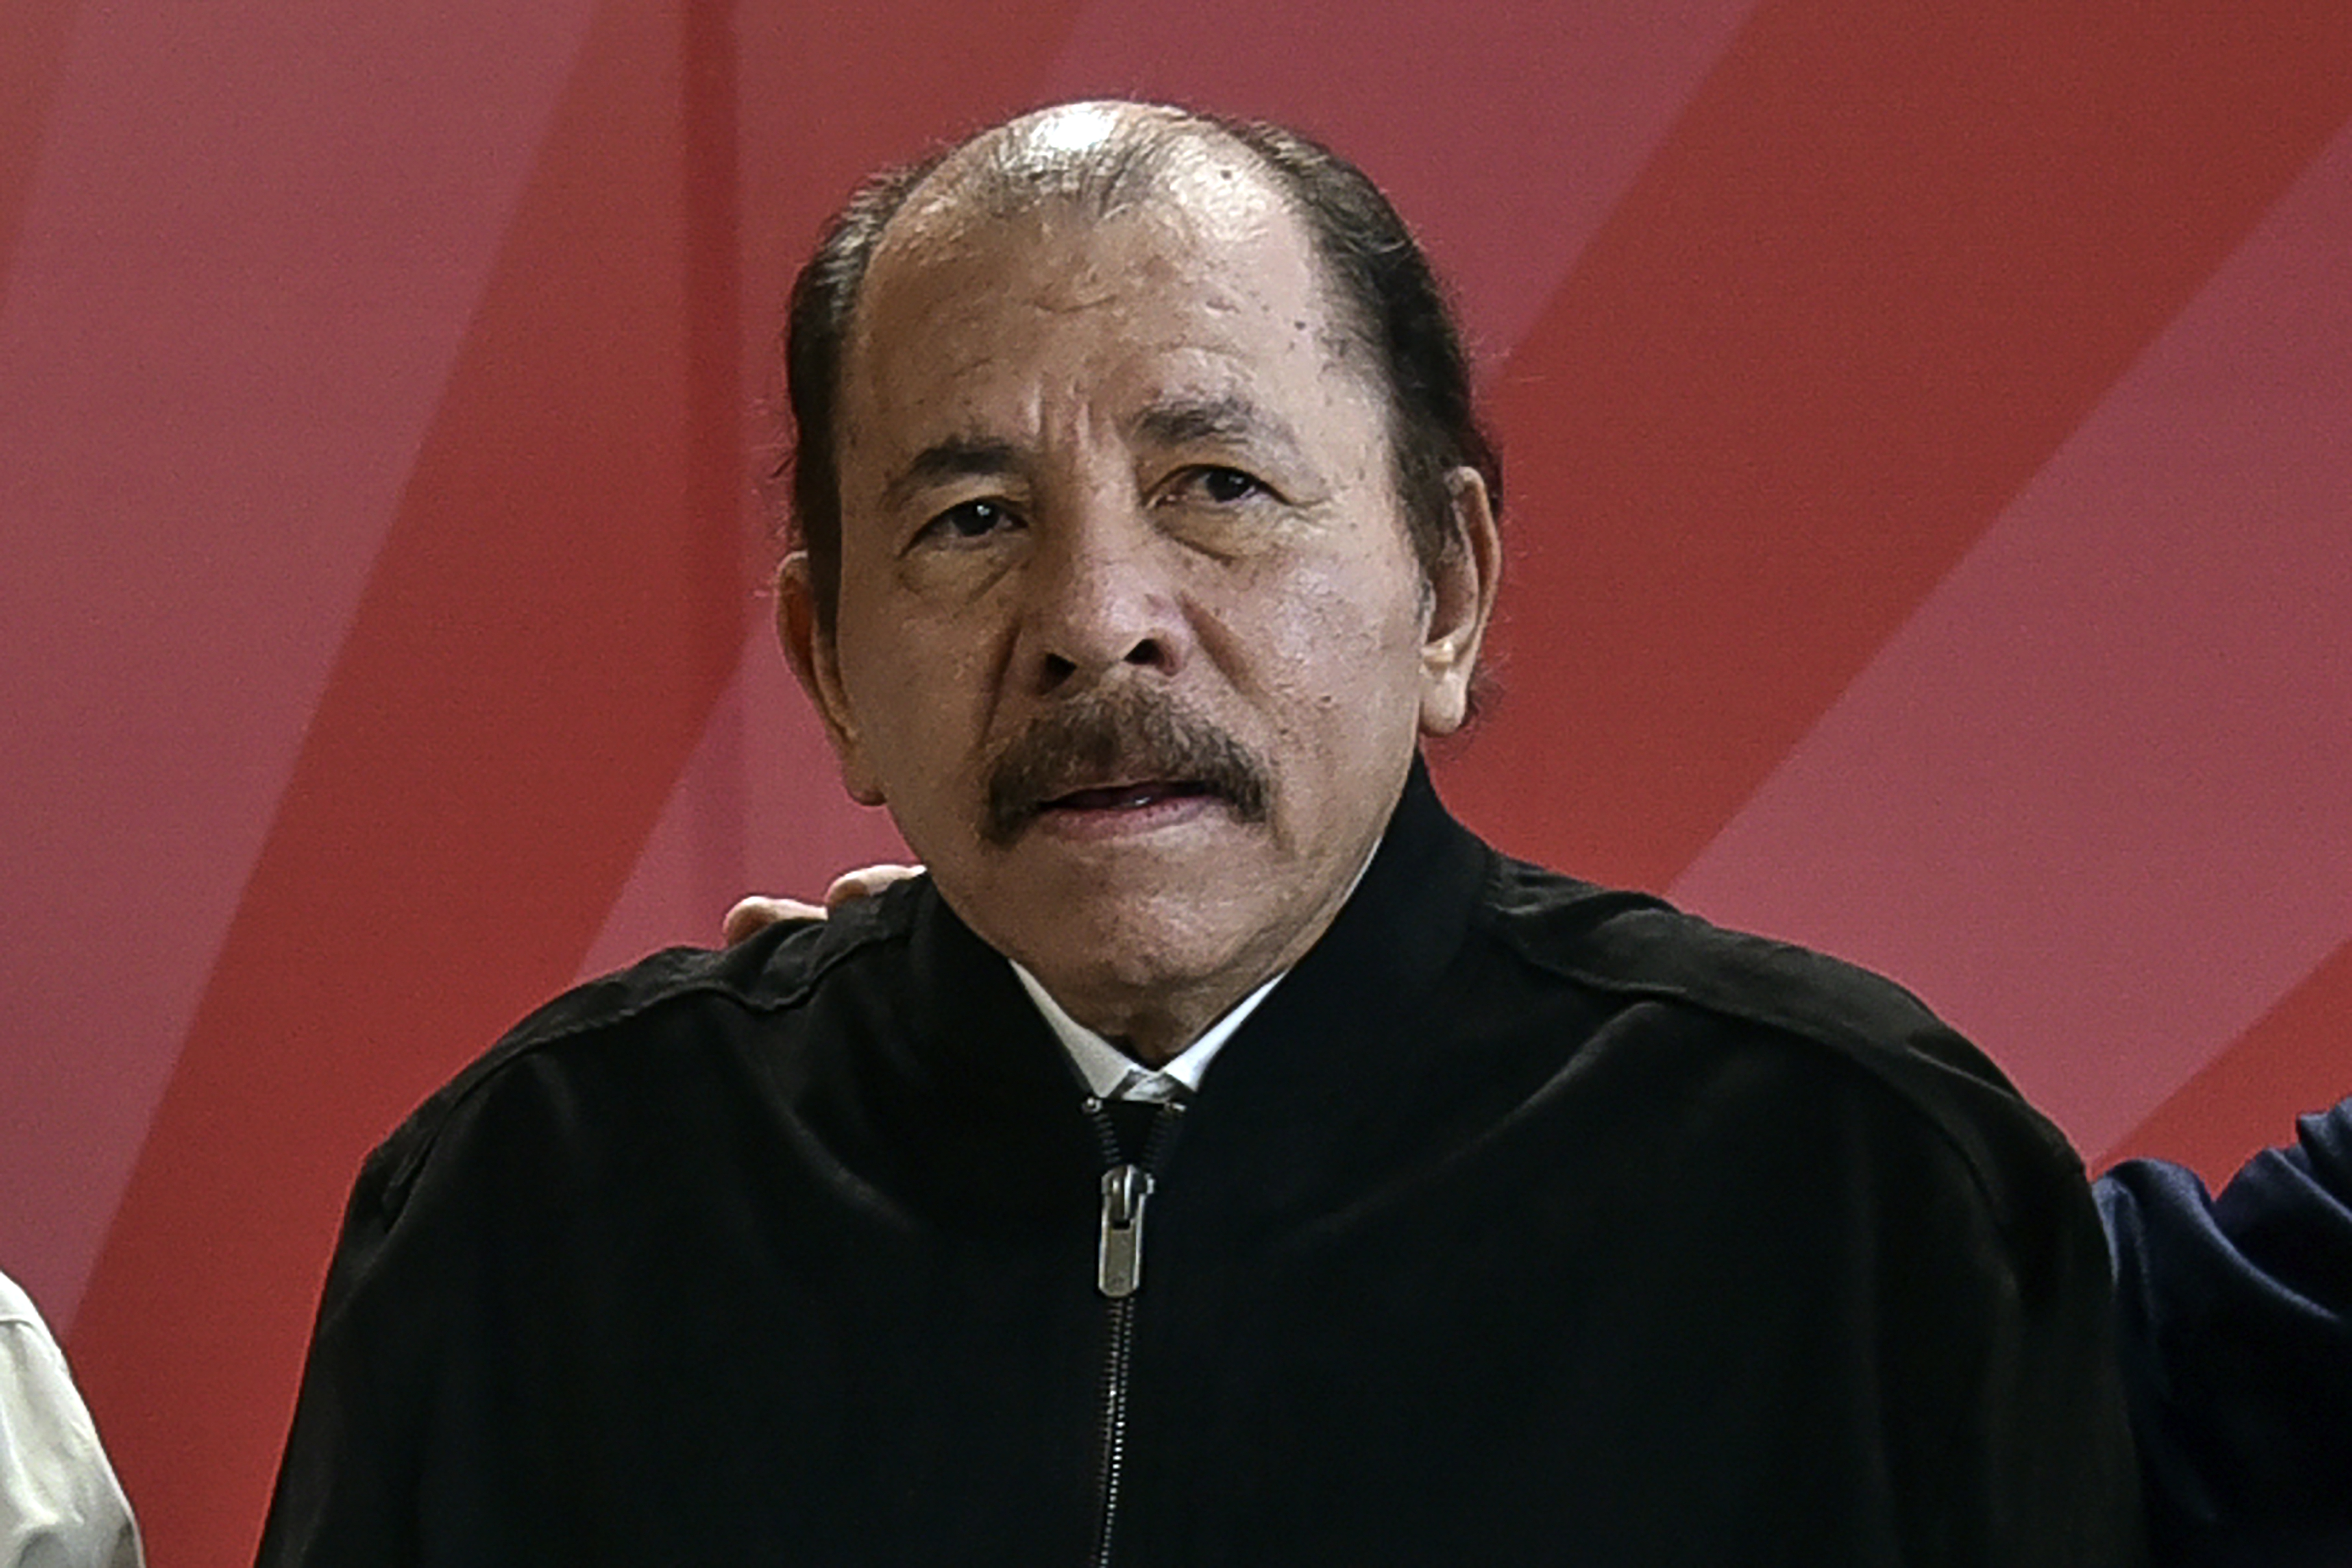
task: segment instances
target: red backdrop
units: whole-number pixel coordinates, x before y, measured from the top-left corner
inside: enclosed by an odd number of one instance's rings
[[[757,505],[776,305],[793,261],[858,173],[1026,105],[1076,94],[1147,94],[1290,121],[1348,150],[1391,188],[1459,289],[1510,467],[1500,700],[1442,773],[1455,805],[1508,848],[1886,967],[1979,1037],[2094,1158],[2157,1150],[2218,1173],[2352,1078],[2352,8],[2302,0],[2052,6],[2036,0],[1478,0],[1459,4],[1067,0],[1003,12],[944,0],[226,4],[9,0],[0,71],[0,668],[10,732],[0,752],[0,1258],[70,1329],[69,1346],[163,1563],[232,1562],[250,1552],[342,1193],[362,1152],[417,1099],[544,994],[655,944],[704,939],[741,889],[805,889],[896,841],[843,797],[764,631]]]

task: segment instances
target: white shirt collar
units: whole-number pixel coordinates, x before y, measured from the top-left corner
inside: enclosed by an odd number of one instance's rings
[[[1197,1090],[1212,1059],[1288,971],[1272,976],[1222,1016],[1214,1025],[1159,1070],[1144,1067],[1071,1016],[1023,965],[1008,960],[1016,976],[1046,1021],[1092,1092],[1103,1100],[1129,1099],[1156,1100],[1186,1097]]]

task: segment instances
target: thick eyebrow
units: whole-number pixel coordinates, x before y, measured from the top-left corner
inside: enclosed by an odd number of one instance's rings
[[[885,507],[897,508],[928,487],[953,479],[998,478],[1016,470],[1019,453],[1010,442],[982,438],[949,438],[921,449],[884,489]]]
[[[1271,445],[1293,453],[1298,449],[1297,438],[1286,422],[1237,393],[1201,397],[1178,396],[1155,401],[1139,413],[1131,422],[1131,432],[1137,439],[1158,446],[1179,447],[1206,443]]]

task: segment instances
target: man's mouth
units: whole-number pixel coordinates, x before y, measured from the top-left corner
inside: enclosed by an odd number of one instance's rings
[[[1206,796],[1214,793],[1206,783],[1197,780],[1148,780],[1080,788],[1042,802],[1040,811],[1099,812],[1138,810],[1172,800]]]
[[[1219,803],[1238,824],[1257,824],[1269,820],[1273,773],[1264,762],[1215,723],[1187,713],[1165,695],[1127,687],[1073,700],[1039,718],[995,758],[989,769],[982,834],[990,843],[1007,847],[1038,821],[1051,821],[1080,832],[1119,832],[1169,821]]]

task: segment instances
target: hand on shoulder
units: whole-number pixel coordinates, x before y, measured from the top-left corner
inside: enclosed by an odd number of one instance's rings
[[[852,869],[835,878],[826,889],[819,905],[791,898],[754,894],[740,900],[728,910],[722,921],[722,943],[730,945],[778,922],[823,920],[831,909],[879,892],[894,883],[923,873],[922,866],[884,863]]]

